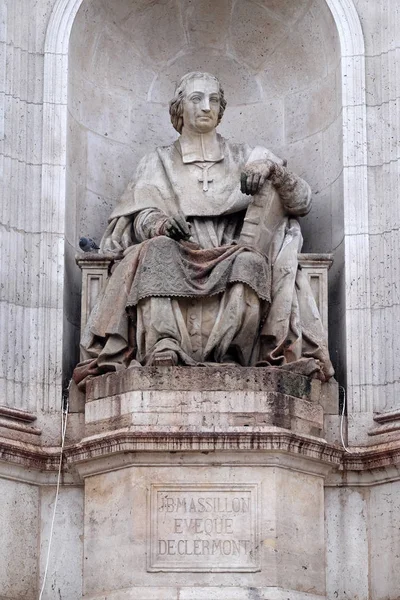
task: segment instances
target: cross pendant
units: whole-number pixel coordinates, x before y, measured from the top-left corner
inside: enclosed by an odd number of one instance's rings
[[[202,175],[198,179],[199,182],[203,183],[203,190],[204,192],[208,191],[208,184],[212,182],[214,178],[209,178],[208,176],[208,172],[212,165],[207,165],[203,167],[199,167],[202,169]]]

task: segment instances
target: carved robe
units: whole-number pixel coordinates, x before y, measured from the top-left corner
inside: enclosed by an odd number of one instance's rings
[[[232,144],[217,135],[217,144],[208,144],[205,136],[199,136],[199,148],[188,147],[183,136],[171,146],[160,148],[141,160],[136,175],[111,216],[110,229],[116,217],[131,215],[137,243],[126,250],[92,313],[82,339],[82,347],[86,362],[77,367],[74,378],[78,382],[88,376],[130,365],[149,364],[155,353],[168,349],[176,352],[182,364],[193,365],[209,362],[235,362],[245,366],[260,364],[282,365],[299,362],[304,357],[318,359],[312,370],[320,368],[322,378],[329,378],[333,373],[327,349],[326,336],[310,288],[298,269],[297,256],[302,244],[301,232],[295,216],[306,214],[310,206],[310,189],[303,180],[292,175],[279,188],[284,214],[268,256],[251,247],[238,244],[245,212],[253,198],[240,192],[240,174],[247,162],[252,160],[252,150],[247,144]],[[177,242],[157,233],[162,219],[181,212],[191,225],[192,237],[189,242]],[[283,162],[264,148],[263,155],[279,163]]]

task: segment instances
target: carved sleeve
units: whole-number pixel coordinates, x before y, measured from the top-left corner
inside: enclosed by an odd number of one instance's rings
[[[270,178],[271,184],[272,182],[279,194],[283,204],[288,213],[295,216],[302,216],[308,213],[311,208],[311,190],[309,185],[301,178],[284,167],[275,163],[275,168],[273,173]]]
[[[138,241],[143,241],[150,238],[165,234],[164,226],[168,218],[163,212],[157,209],[144,209],[137,214],[134,220],[134,228],[135,236]]]

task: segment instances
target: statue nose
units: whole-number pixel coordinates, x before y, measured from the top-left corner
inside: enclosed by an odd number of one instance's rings
[[[204,100],[201,107],[203,112],[210,112],[210,105],[208,100]]]

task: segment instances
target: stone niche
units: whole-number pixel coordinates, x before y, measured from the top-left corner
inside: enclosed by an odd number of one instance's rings
[[[303,252],[334,252],[334,265],[330,274],[330,326],[336,336],[330,340],[332,357],[339,372],[343,329],[344,296],[342,291],[343,263],[342,134],[340,69],[340,49],[336,26],[325,0],[221,0],[214,2],[203,0],[84,0],[73,23],[69,49],[68,140],[66,230],[65,368],[68,374],[76,360],[79,334],[80,274],[74,263],[79,237],[87,234],[99,242],[110,213],[134,172],[140,158],[155,147],[171,143],[177,136],[170,123],[166,100],[172,96],[175,84],[183,74],[191,70],[207,70],[217,75],[224,84],[228,106],[218,131],[228,139],[266,146],[279,156],[287,159],[290,167],[310,183],[314,196],[313,210],[301,221],[305,241]]]

